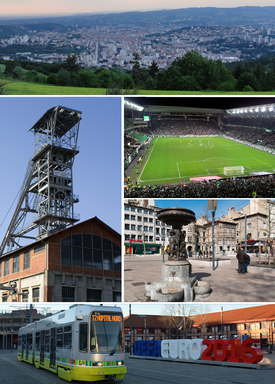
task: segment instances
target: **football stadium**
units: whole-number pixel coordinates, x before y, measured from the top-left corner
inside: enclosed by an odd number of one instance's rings
[[[266,197],[275,197],[275,99],[271,98],[215,97],[179,97],[174,98],[160,97],[130,97],[124,99],[124,159],[125,197]]]

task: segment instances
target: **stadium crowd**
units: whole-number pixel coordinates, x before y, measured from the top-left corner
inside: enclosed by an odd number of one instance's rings
[[[275,197],[275,175],[266,175],[264,176],[234,178],[230,178],[197,183],[182,183],[179,185],[164,185],[158,186],[154,185],[140,186],[134,186],[134,185],[126,187],[124,195],[125,198],[205,198],[270,198]]]
[[[150,130],[150,134],[156,136],[187,136],[216,135],[220,134],[220,130],[217,124],[217,120],[211,119],[210,121],[198,119],[199,120],[180,120],[167,119],[160,121],[153,121]]]
[[[243,128],[237,127],[227,126],[223,128],[225,129],[226,135],[252,144],[260,144],[261,146],[271,148],[275,148],[275,132],[274,130],[270,132],[267,131],[262,129],[257,128],[241,127]]]

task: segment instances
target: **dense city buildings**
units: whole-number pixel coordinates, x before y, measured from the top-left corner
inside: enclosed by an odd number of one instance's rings
[[[137,52],[141,58],[140,62],[143,67],[149,67],[154,60],[160,69],[167,69],[177,57],[181,57],[191,50],[198,52],[207,59],[220,60],[225,63],[234,62],[250,58],[258,58],[269,52],[274,52],[275,40],[275,29],[267,26],[258,27],[254,26],[186,26],[152,23],[151,28],[147,29],[134,25],[100,26],[88,28],[75,26],[66,30],[39,30],[31,29],[22,31],[23,35],[15,34],[0,40],[0,58],[7,60],[23,59],[33,62],[41,62],[52,63],[65,61],[68,53],[74,51],[79,55],[78,63],[86,67],[108,67],[119,66],[126,70],[132,69],[133,52]]]

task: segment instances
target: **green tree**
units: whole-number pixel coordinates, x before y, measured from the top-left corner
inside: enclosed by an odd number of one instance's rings
[[[99,82],[97,77],[96,74],[89,70],[90,69],[84,68],[86,69],[80,69],[76,76],[76,84],[74,85],[81,87],[86,87],[95,88],[99,87]]]
[[[237,81],[236,88],[237,91],[244,91],[244,88],[247,86],[252,87],[250,88],[254,91],[259,91],[259,84],[257,81],[256,77],[251,73],[246,72],[242,74]]]
[[[259,90],[261,91],[265,90],[266,80],[266,71],[265,66],[264,66],[260,63],[256,63],[258,64],[254,67],[253,72],[252,72],[255,77],[256,78],[259,85]]]
[[[135,86],[140,87],[143,85],[146,80],[146,77],[140,65],[140,62],[141,58],[137,52],[134,52],[133,55],[133,60],[130,61],[130,64],[133,64],[132,71],[131,69],[132,74],[132,78],[135,84]]]
[[[57,75],[56,73],[52,73],[48,76],[47,81],[48,84],[57,85]]]
[[[120,76],[120,80],[122,88],[125,89],[133,89],[135,85],[133,79],[131,78],[132,77],[126,74],[124,74]]]
[[[71,73],[74,72],[78,72],[78,71],[80,68],[78,64],[76,63],[78,59],[78,57],[75,53],[72,53],[68,54],[64,63],[63,64],[63,68],[69,72]]]
[[[149,68],[148,69],[150,77],[153,79],[155,78],[159,71],[159,68],[156,62],[153,60]]]
[[[62,69],[57,73],[56,82],[57,80],[57,85],[66,86],[68,86],[70,83],[70,74],[67,70],[63,69]]]
[[[25,76],[27,71],[22,68],[19,66],[17,66],[17,68],[16,66],[12,72],[12,76],[17,79],[25,81],[23,80],[25,80]]]

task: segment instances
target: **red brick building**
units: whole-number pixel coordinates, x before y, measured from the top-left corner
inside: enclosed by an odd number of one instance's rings
[[[8,286],[15,282],[17,286],[17,293],[7,290],[0,290],[0,302],[14,301],[33,302],[82,302],[97,301],[104,302],[121,301],[121,236],[98,218],[95,217],[55,233],[43,239],[6,254],[0,258],[0,284]]]
[[[222,338],[240,338],[245,335],[254,338],[260,338],[262,347],[267,344],[271,345],[275,344],[275,304],[264,305],[219,312],[200,314],[193,316],[178,316],[150,315],[131,315],[131,338],[132,344],[137,340],[148,340],[186,338],[200,338],[207,339],[211,338],[215,339]],[[127,315],[124,322],[125,332],[126,345],[130,346],[130,319]]]

